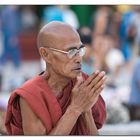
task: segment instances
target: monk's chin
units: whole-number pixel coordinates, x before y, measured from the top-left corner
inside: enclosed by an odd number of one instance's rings
[[[70,77],[73,79],[73,78],[77,78],[77,76],[79,76],[83,73],[80,71],[73,71]]]

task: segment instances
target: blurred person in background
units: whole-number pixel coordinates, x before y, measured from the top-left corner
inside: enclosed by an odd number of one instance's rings
[[[130,111],[130,119],[133,120],[140,120],[140,50],[139,53],[139,57],[136,59],[135,64],[133,70],[133,74],[131,84],[131,90],[129,99],[128,103]]]
[[[127,66],[129,66],[132,56],[132,45],[134,36],[135,32],[134,34],[135,31],[133,29],[135,28],[132,28],[131,23],[132,15],[133,17],[134,13],[132,9],[130,9],[126,10],[122,15],[122,18],[121,19],[119,32],[120,42],[120,47],[119,47],[122,52],[125,59],[125,63],[129,65]]]
[[[94,66],[93,62],[94,64],[93,49],[91,43],[92,43],[91,32],[90,28],[86,27],[81,27],[78,31],[79,34],[82,42],[86,47],[85,50],[86,48],[86,52],[84,56],[83,55],[82,65],[82,69],[86,74],[91,75],[94,71]]]
[[[20,21],[20,17],[18,9],[18,6],[7,6],[3,7],[3,8],[1,12],[1,28],[3,36],[4,43],[4,47],[2,57],[1,55],[0,63],[1,65],[5,64],[9,56],[11,56],[11,58],[13,61],[15,67],[18,68],[20,65],[20,57],[19,44],[19,40],[18,40],[21,22]],[[8,21],[7,19],[8,17]],[[10,21],[10,25],[9,23]]]
[[[124,58],[122,52],[114,45],[116,45],[115,41],[111,35],[106,34],[104,35],[99,35],[95,37],[92,44],[93,46],[93,50],[95,61],[94,66],[97,70],[98,69],[106,71],[110,78],[109,77],[111,86],[112,85],[116,85],[117,80],[118,76],[119,75],[124,64]]]
[[[25,6],[21,7],[21,16],[22,30],[24,32],[30,32],[33,31],[31,32],[36,31],[39,29],[37,28],[38,22],[38,18],[35,11],[35,6]]]
[[[106,66],[110,79],[110,83],[115,85],[118,86],[119,82],[120,81],[117,81],[119,77],[118,77],[121,72],[122,69],[125,63],[125,60],[123,55],[121,51],[115,46],[117,43],[115,43],[116,39],[115,41],[113,37],[109,35],[105,35],[104,37],[104,41],[103,42],[104,46],[102,46],[106,48],[106,52],[105,61],[107,68]]]
[[[120,41],[119,32],[121,20],[122,14],[117,10],[116,6],[113,7],[114,9],[112,13],[112,19],[111,17],[112,24],[111,29],[112,27],[111,31],[112,31],[110,34],[115,41],[114,44],[115,42],[114,46],[115,44],[116,48],[120,48]]]
[[[82,43],[79,35],[75,29],[68,24],[62,22],[54,21],[44,26],[40,31],[37,39],[38,49],[41,56],[44,59],[47,66],[47,69],[39,75],[26,82],[20,87],[14,90],[9,100],[8,105],[6,116],[5,124],[7,129],[8,134],[13,135],[98,135],[98,131],[103,125],[105,121],[106,115],[105,103],[100,94],[103,89],[105,85],[106,77],[105,72],[96,71],[92,75],[88,76],[82,72],[81,67],[82,57],[85,53],[85,47]]]
[[[94,15],[92,21],[93,19],[94,24],[93,22],[93,27],[94,33],[93,31],[94,36],[98,35],[111,34],[112,32],[112,18],[113,20],[112,14],[112,10],[111,6],[105,6],[101,5],[103,6],[98,6],[97,10]]]
[[[80,27],[79,22],[77,16],[73,10],[71,10],[69,5],[59,5],[59,7],[62,11],[63,15],[63,22],[64,22],[71,25],[73,28],[78,29],[79,29],[79,25]]]
[[[11,60],[14,66],[16,73],[19,69],[21,64],[20,52],[19,43],[19,36],[21,25],[19,7],[17,6],[11,5],[13,6],[3,6],[1,10],[1,16],[0,14],[1,20],[1,29],[3,37],[3,51],[0,58],[0,73],[3,73],[4,69],[4,67],[6,63],[9,59]],[[15,77],[14,78],[15,80]]]
[[[49,22],[54,21],[60,21],[70,24],[73,28],[78,29],[79,27],[79,22],[77,17],[75,13],[73,13],[75,12],[71,10],[69,5],[57,5],[55,6],[46,6],[46,7],[43,12],[42,21],[42,25],[43,25]]]
[[[103,35],[97,35],[95,36],[94,37],[94,38],[92,42],[93,52],[95,60],[95,63],[94,64],[95,68],[101,70],[105,70],[108,74],[108,69],[105,59],[106,55],[108,51],[108,46],[104,44],[104,42],[105,40]]]
[[[43,11],[42,20],[41,22],[43,23],[40,25],[44,25],[52,21],[63,21],[63,15],[62,11],[58,5],[54,6],[46,6]]]
[[[7,131],[4,130],[5,127],[4,126],[4,120],[3,122],[4,118],[4,110],[3,103],[0,97],[0,134],[2,134]],[[2,7],[0,5],[0,58],[3,50],[3,38],[1,28],[1,11]],[[1,93],[2,83],[2,74],[0,71],[0,91]]]
[[[2,7],[0,5],[0,57],[1,57],[3,50],[3,37],[1,29],[1,11]],[[2,74],[0,70],[0,92],[2,88]]]
[[[132,40],[134,44],[133,45],[132,50],[134,54],[133,53],[134,57],[134,58],[138,56],[138,53],[140,49],[140,6],[136,5],[134,5],[133,7],[132,5],[133,14],[130,21],[130,26],[128,31],[132,34],[130,34],[131,36],[130,35],[131,38],[130,39]]]

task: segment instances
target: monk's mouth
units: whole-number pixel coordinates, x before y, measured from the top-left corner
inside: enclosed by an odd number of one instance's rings
[[[73,71],[81,71],[81,67],[73,69]]]

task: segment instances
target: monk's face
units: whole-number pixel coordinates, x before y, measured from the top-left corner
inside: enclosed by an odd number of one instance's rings
[[[78,53],[74,56],[71,58],[68,57],[67,54],[51,50],[49,50],[49,53],[51,53],[51,61],[50,65],[53,71],[58,74],[64,77],[71,78],[76,78],[81,72],[81,63],[82,57],[78,55],[80,54]],[[54,46],[50,46],[56,49],[58,49],[64,51],[68,51],[72,49],[72,48],[76,48],[78,49],[80,48],[82,43],[81,44],[80,38],[77,32],[72,30],[69,31],[65,30],[68,32],[63,32],[62,30],[62,33],[58,35],[59,37],[53,41]]]

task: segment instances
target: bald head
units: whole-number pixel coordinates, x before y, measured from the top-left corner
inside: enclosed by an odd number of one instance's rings
[[[37,46],[40,47],[46,46],[47,47],[52,47],[61,42],[63,42],[64,39],[65,41],[68,37],[68,36],[72,35],[77,38],[78,36],[79,38],[79,36],[76,30],[75,30],[69,25],[65,23],[57,21],[52,21],[54,22],[51,22],[47,24],[43,27],[42,28],[39,33],[38,35],[37,42]]]

